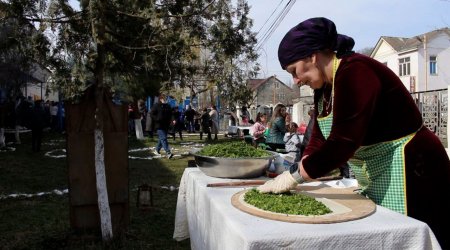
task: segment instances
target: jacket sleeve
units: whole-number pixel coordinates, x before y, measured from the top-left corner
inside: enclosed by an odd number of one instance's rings
[[[335,87],[333,107],[333,123],[330,135],[326,140],[320,130],[317,119],[315,123],[308,147],[304,153],[310,156],[302,161],[303,165],[306,171],[311,178],[317,178],[342,165],[347,162],[361,144],[369,126],[381,87],[380,79],[370,67],[361,62],[355,62],[338,69],[335,81]]]
[[[262,135],[265,131],[265,127],[261,124],[258,122],[254,124],[252,130],[253,128],[253,135],[254,137],[258,137]]]
[[[287,143],[291,137],[289,132],[288,132],[286,133],[285,134],[283,140],[286,144]]]
[[[283,118],[279,117],[275,122],[275,129],[279,131],[279,132],[284,134],[285,132],[286,134],[286,128]]]

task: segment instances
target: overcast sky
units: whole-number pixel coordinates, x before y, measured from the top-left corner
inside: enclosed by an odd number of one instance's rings
[[[283,71],[279,65],[277,55],[278,46],[281,40],[288,30],[303,20],[313,17],[325,17],[335,22],[338,32],[352,37],[355,41],[355,51],[369,47],[374,47],[381,36],[411,37],[425,33],[439,28],[450,27],[450,0],[308,0],[297,0],[278,27],[259,51],[260,57],[259,61],[262,69],[261,77],[276,75],[282,81],[286,83],[292,83],[290,76]],[[283,7],[290,1],[288,0],[247,0],[251,7],[250,15],[254,20],[254,31],[259,31],[268,18],[280,3],[278,9],[261,31],[258,38],[262,36],[273,21],[274,17],[278,15]]]

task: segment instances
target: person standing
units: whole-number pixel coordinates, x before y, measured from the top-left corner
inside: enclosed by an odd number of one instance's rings
[[[50,105],[52,106],[50,106],[51,124],[51,129],[53,132],[57,131],[57,127],[58,121],[57,116],[58,110],[58,106],[57,102],[52,101]]]
[[[203,133],[207,134],[207,140],[211,140],[211,134],[210,125],[211,121],[210,116],[208,112],[207,108],[204,108],[200,118],[201,129],[200,132],[200,141],[201,139],[202,141]]]
[[[219,115],[217,111],[217,109],[215,105],[214,106],[213,104],[212,109],[209,113],[211,121],[211,134],[214,134],[214,140],[218,140],[218,137],[217,137],[219,130]]]
[[[30,117],[30,126],[32,134],[32,151],[35,152],[39,152],[41,148],[42,137],[43,135],[43,130],[46,125],[46,116],[44,108],[41,100],[37,100],[36,102],[35,100],[34,106],[31,110]]]
[[[156,131],[158,136],[158,142],[156,148],[156,154],[160,154],[161,147],[162,149],[163,147],[167,155],[168,159],[170,159],[174,156],[171,152],[167,138],[168,130],[172,121],[172,113],[170,105],[166,103],[166,97],[164,94],[160,94],[158,98],[158,103],[155,104],[151,111],[152,121],[154,122]]]
[[[238,119],[236,114],[235,112],[235,108],[233,107],[231,107],[231,109],[229,113],[230,119],[229,127],[230,126],[235,126],[239,125]]]
[[[308,85],[314,90],[314,102],[317,115],[309,143],[298,166],[298,171],[292,172],[287,171],[258,188],[262,192],[284,192],[308,180],[318,178],[348,162],[357,180],[363,194],[379,205],[427,223],[432,230],[443,249],[450,249],[450,240],[447,223],[450,219],[450,193],[446,191],[450,182],[450,161],[446,151],[439,138],[423,124],[421,113],[411,95],[397,75],[385,65],[369,57],[352,51],[354,40],[347,36],[338,34],[334,23],[326,18],[321,17],[305,20],[290,30],[281,41],[278,54],[281,67],[292,75],[295,84]]]
[[[149,135],[149,138],[152,139],[153,139],[154,128],[154,124],[151,116],[151,112],[147,112],[146,117],[145,131],[147,131]]]
[[[179,134],[180,140],[183,140],[182,132],[184,127],[182,113],[180,112],[178,107],[174,107],[172,111],[173,121],[173,131],[170,132],[173,132],[173,140],[175,140],[177,132]]]
[[[139,140],[143,140],[144,138],[144,136],[142,122],[145,117],[144,115],[145,111],[145,105],[143,101],[144,100],[138,100],[137,102],[137,106],[136,104],[132,105],[134,106],[134,122],[136,138]]]
[[[186,111],[185,112],[185,117],[187,124],[187,131],[190,133],[194,133],[195,131],[195,127],[194,118],[196,114],[196,111],[193,109],[192,109],[191,105],[188,105],[188,107]]]
[[[251,118],[250,119],[250,114],[246,106],[242,106],[241,111],[242,114],[241,115],[242,125],[249,125],[250,120]]]
[[[136,108],[133,103],[129,103],[128,106],[128,134],[130,135],[135,132],[135,124],[134,126],[135,115],[136,111],[135,113]]]
[[[20,129],[23,127],[31,128],[30,119],[30,114],[32,110],[34,104],[24,97],[22,96],[16,98],[15,113],[16,120],[15,129],[15,143],[17,144],[21,144],[20,135]]]
[[[140,99],[138,102],[138,108],[140,119],[140,123],[141,125],[139,129],[142,131],[142,139],[145,137],[144,133],[146,126],[146,122],[148,110],[144,101],[145,100]]]

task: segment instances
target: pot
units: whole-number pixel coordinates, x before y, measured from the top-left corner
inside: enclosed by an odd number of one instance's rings
[[[269,161],[273,159],[277,154],[277,153],[266,151],[271,153],[271,156],[252,158],[234,158],[218,157],[206,156],[198,155],[197,152],[201,149],[197,149],[190,152],[194,156],[197,167],[205,174],[212,177],[227,178],[237,178],[242,179],[259,177],[263,175],[268,167]]]

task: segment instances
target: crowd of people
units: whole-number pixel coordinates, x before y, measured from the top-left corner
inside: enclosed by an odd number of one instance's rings
[[[160,154],[161,148],[164,148],[169,158],[173,156],[170,151],[169,143],[167,139],[171,137],[175,140],[178,134],[179,139],[183,141],[183,132],[192,133],[199,132],[201,141],[205,135],[205,140],[218,140],[219,126],[219,114],[215,105],[213,105],[208,108],[204,108],[198,111],[189,105],[184,109],[179,108],[178,106],[172,107],[167,103],[167,96],[164,94],[160,94],[156,103],[149,109],[143,100],[140,100],[135,103],[130,103],[128,107],[128,131],[130,135],[136,133],[139,140],[139,130],[142,130],[144,134],[148,135],[150,138],[154,138],[155,132],[158,138],[158,142],[155,154]]]
[[[137,128],[136,123],[141,124],[143,132],[151,138],[157,133],[159,138],[164,138],[161,142],[162,147],[168,143],[166,137],[170,138],[183,140],[183,133],[199,133],[200,140],[217,140],[219,131],[219,114],[217,108],[213,105],[199,109],[198,111],[188,104],[185,108],[171,107],[166,102],[168,98],[164,95],[160,95],[158,102],[149,109],[146,106],[144,100],[139,100],[137,104],[129,103],[129,135],[134,134]],[[264,143],[270,150],[285,149],[288,153],[297,154],[294,159],[300,157],[301,153],[300,148],[293,148],[292,145],[299,146],[304,135],[306,125],[301,124],[300,128],[295,122],[290,122],[291,116],[286,110],[286,106],[282,104],[275,105],[271,118],[268,114],[262,111],[257,113],[255,120],[253,120],[249,111],[244,105],[238,117],[233,106],[227,113],[229,118],[229,125],[234,126],[238,125],[251,126],[250,133],[252,137],[252,142],[255,147]],[[158,118],[156,110],[160,109],[164,105],[164,111],[159,110],[159,114],[165,113]],[[164,130],[166,135],[162,135],[157,130]],[[162,123],[159,121],[163,118],[167,120]],[[291,142],[297,139],[298,143]],[[156,153],[160,153],[158,149]]]
[[[251,126],[250,133],[252,137],[252,142],[253,146],[268,149],[266,150],[276,151],[287,155],[286,159],[293,163],[300,161],[311,136],[313,126],[315,117],[314,112],[314,108],[309,110],[308,114],[310,117],[307,127],[303,122],[299,125],[295,122],[291,121],[292,117],[287,111],[287,107],[280,103],[275,106],[271,119],[268,119],[267,114],[263,112],[258,112],[255,121]],[[341,177],[350,178],[352,175],[348,164],[346,163],[339,168]],[[297,167],[295,164],[293,168]]]
[[[14,131],[14,139],[9,141],[17,144],[21,144],[20,134],[22,131],[31,130],[32,140],[32,152],[39,152],[41,148],[41,144],[44,130],[55,132],[64,133],[65,129],[64,121],[65,115],[65,110],[62,102],[35,100],[30,96],[26,98],[21,95],[14,99],[4,103],[1,107],[0,127],[3,129],[7,129],[10,131]],[[1,138],[0,143],[0,148],[6,146],[6,138]]]

